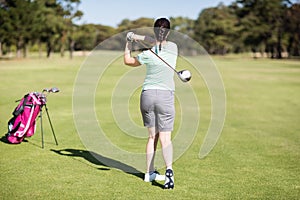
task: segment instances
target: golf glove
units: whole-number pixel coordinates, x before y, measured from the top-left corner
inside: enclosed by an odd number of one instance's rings
[[[134,39],[134,35],[136,35],[132,32],[128,32],[126,38],[128,42],[133,42]]]

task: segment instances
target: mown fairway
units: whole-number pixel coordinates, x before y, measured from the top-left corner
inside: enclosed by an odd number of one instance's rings
[[[221,136],[212,152],[204,159],[198,159],[199,150],[209,123],[210,116],[209,97],[201,79],[198,84],[193,78],[193,86],[197,88],[199,99],[201,103],[201,121],[197,136],[189,149],[174,163],[175,177],[175,191],[164,191],[161,187],[161,183],[152,184],[141,181],[142,174],[129,174],[115,168],[103,165],[89,154],[78,136],[73,119],[72,102],[73,85],[80,66],[84,60],[83,56],[72,59],[55,57],[48,59],[0,60],[0,132],[3,137],[7,130],[7,121],[11,118],[11,114],[16,105],[15,101],[30,91],[40,91],[44,88],[55,86],[61,89],[60,93],[48,95],[48,107],[59,145],[55,145],[45,113],[43,117],[45,137],[45,148],[41,149],[41,138],[39,120],[36,135],[19,145],[12,145],[5,143],[3,139],[0,143],[1,158],[0,163],[0,199],[161,199],[300,199],[300,193],[300,81],[300,61],[282,60],[254,59],[237,57],[217,57],[213,58],[222,76],[226,90],[227,102],[226,120]],[[118,59],[107,73],[106,79],[113,81],[131,69],[123,66],[122,59]],[[144,150],[145,141],[138,140],[132,148],[133,139],[120,138],[111,134],[111,139],[119,143],[121,147],[138,150]],[[103,110],[98,109],[97,115],[102,121],[103,128],[107,130],[117,130],[116,125]],[[136,106],[139,93],[137,91],[129,101],[132,110],[132,119],[138,123],[142,123]],[[105,87],[101,92],[110,92],[113,88]]]

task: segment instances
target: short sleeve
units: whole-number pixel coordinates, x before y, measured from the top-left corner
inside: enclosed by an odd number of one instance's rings
[[[137,55],[137,57],[138,61],[142,64],[149,64],[147,63],[151,62],[151,57],[149,56],[149,52],[147,51],[143,51],[143,52]]]

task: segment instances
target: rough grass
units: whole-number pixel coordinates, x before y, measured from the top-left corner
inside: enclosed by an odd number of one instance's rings
[[[74,126],[72,108],[72,94],[74,81],[78,70],[84,59],[79,57],[72,60],[54,57],[49,59],[35,59],[0,61],[0,131],[3,136],[8,128],[6,124],[16,104],[14,101],[21,98],[24,94],[30,91],[39,91],[46,87],[56,86],[61,89],[61,93],[51,94],[48,98],[48,108],[59,144],[55,145],[46,117],[44,117],[45,149],[41,149],[41,140],[39,122],[36,134],[31,138],[19,145],[11,145],[0,141],[0,149],[1,155],[0,166],[2,172],[0,176],[0,199],[181,199],[300,199],[300,124],[300,102],[300,61],[280,60],[252,59],[236,57],[215,57],[214,61],[220,70],[226,88],[227,104],[226,122],[221,137],[212,152],[204,159],[198,159],[199,149],[204,137],[203,133],[209,122],[209,109],[204,107],[210,105],[208,100],[203,98],[203,122],[199,128],[199,133],[190,148],[174,164],[176,185],[174,191],[163,191],[160,183],[144,183],[141,178],[143,174],[129,174],[115,168],[103,165],[89,154],[82,144]],[[104,128],[114,127],[116,124],[106,124]],[[132,114],[139,124],[139,115]],[[136,143],[144,149],[144,143]],[[116,68],[116,74],[121,72]],[[128,142],[122,138],[124,144]],[[208,96],[204,91],[203,96]],[[135,100],[129,100],[134,104]]]

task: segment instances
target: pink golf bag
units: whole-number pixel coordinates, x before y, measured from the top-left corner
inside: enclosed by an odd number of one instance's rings
[[[30,137],[34,135],[36,128],[36,123],[35,121],[39,113],[42,108],[42,106],[46,104],[46,99],[45,97],[42,93],[32,92],[27,94],[20,100],[20,102],[13,112],[13,116],[8,122],[8,132],[6,135],[8,142],[14,144],[18,144],[22,142],[25,137]]]

